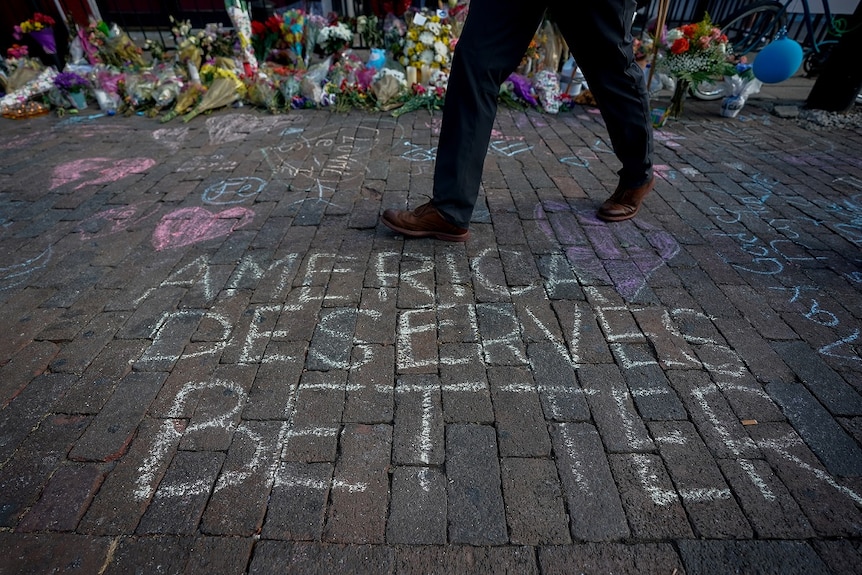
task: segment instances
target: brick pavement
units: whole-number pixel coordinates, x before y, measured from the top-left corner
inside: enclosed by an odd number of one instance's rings
[[[617,166],[599,116],[586,108],[555,116],[501,110],[485,167],[484,187],[467,244],[404,240],[376,222],[383,208],[419,205],[430,191],[439,114],[387,115],[304,111],[274,117],[246,108],[227,110],[181,125],[132,116],[4,121],[0,138],[0,311],[5,332],[0,344],[0,573],[678,573],[857,573],[862,560],[862,297],[862,131],[809,131],[752,103],[735,121],[718,117],[716,102],[689,102],[685,118],[656,132],[658,185],[637,220],[609,225],[594,219],[594,210],[614,186]]]

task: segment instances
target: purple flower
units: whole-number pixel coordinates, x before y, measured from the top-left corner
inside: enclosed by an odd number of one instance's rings
[[[522,99],[532,106],[537,106],[538,102],[532,92],[532,86],[530,80],[523,76],[514,73],[506,80],[512,84],[514,94]]]
[[[82,90],[90,86],[89,80],[85,77],[74,72],[60,72],[54,79],[54,84],[62,93],[68,93]]]

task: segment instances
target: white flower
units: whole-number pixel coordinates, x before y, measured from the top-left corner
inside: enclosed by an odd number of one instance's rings
[[[443,27],[437,22],[429,21],[425,27],[429,32],[435,36],[439,36]]]
[[[439,40],[434,43],[434,50],[438,56],[445,57],[448,53],[448,48],[446,44]]]
[[[684,36],[683,32],[677,28],[674,28],[667,33],[667,40],[671,43],[678,39],[683,38]]]
[[[419,42],[425,45],[432,45],[435,40],[435,36],[431,33],[427,31],[423,31],[419,36]]]
[[[434,52],[430,49],[425,49],[421,54],[418,59],[425,64],[431,64],[434,60]]]

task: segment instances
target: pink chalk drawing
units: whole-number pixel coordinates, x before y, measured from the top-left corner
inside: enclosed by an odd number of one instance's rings
[[[31,144],[36,143],[41,139],[47,137],[45,133],[40,132],[18,136],[6,142],[0,142],[0,150],[13,149],[22,149]]]
[[[251,223],[254,218],[254,212],[248,208],[236,207],[215,213],[199,207],[178,209],[164,216],[154,232],[152,240],[153,245],[157,251],[191,245],[200,242],[225,236]]]
[[[535,214],[540,227],[549,238],[559,240],[570,264],[580,280],[591,282],[598,280],[614,286],[618,293],[629,302],[643,289],[651,275],[679,253],[680,247],[671,234],[638,219],[608,224],[595,217],[595,210],[574,210],[566,204],[548,201],[536,206]]]
[[[115,182],[132,174],[145,172],[155,165],[155,160],[148,158],[138,157],[136,158],[117,159],[107,158],[90,158],[68,162],[55,167],[50,190],[55,189],[66,184],[80,180],[90,175],[92,179],[82,181],[74,189],[76,190],[88,185],[95,185]]]
[[[128,205],[109,209],[95,214],[87,218],[80,223],[75,231],[81,232],[81,240],[84,241],[98,237],[109,236],[126,230],[132,225],[143,221],[156,213],[157,207],[138,217],[139,205]]]

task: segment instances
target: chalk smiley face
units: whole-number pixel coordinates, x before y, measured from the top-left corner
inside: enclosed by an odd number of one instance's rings
[[[594,210],[575,210],[561,202],[543,202],[535,207],[535,215],[543,232],[550,238],[559,241],[579,280],[589,283],[600,282],[614,286],[618,293],[627,301],[634,299],[642,289],[651,275],[679,253],[680,246],[669,233],[638,219],[610,224],[603,222],[596,217]]]

